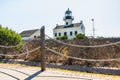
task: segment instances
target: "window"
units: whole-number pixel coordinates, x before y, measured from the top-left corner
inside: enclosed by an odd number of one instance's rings
[[[77,31],[75,31],[75,36],[77,33]]]
[[[59,36],[61,36],[61,33],[59,33]]]
[[[70,35],[71,37],[73,35],[71,30]]]
[[[64,32],[64,36],[67,36],[67,32]]]
[[[33,37],[36,38],[36,36]]]
[[[66,22],[66,25],[68,25],[68,22]]]
[[[57,33],[55,33],[55,37],[57,37]]]

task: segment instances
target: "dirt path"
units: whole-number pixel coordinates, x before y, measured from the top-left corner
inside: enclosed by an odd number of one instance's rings
[[[65,70],[52,69],[48,68],[46,71],[42,72],[41,72],[39,67],[31,67],[18,65],[4,64],[0,64],[0,79],[3,80],[120,80],[120,76],[111,76],[105,75],[85,73],[78,72]]]

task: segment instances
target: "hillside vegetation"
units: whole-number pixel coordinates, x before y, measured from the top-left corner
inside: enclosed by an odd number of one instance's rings
[[[22,43],[22,39],[20,35],[14,31],[8,28],[9,27],[4,27],[0,25],[0,45],[7,46],[14,46],[19,44]],[[7,54],[10,49],[7,48],[7,49],[0,46],[0,53],[5,54]],[[15,50],[19,48],[18,46],[16,49],[13,50]]]
[[[4,45],[7,46],[12,45],[16,45],[20,43],[21,41],[22,43],[22,39],[20,35],[14,31],[10,29],[7,27],[2,27],[0,24],[0,45]]]

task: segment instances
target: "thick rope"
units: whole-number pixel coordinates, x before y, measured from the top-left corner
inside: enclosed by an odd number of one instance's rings
[[[13,55],[4,54],[0,54],[0,56],[14,56],[18,57],[23,55],[31,53],[39,49],[41,47],[38,47],[30,51],[28,51],[24,53]]]
[[[108,59],[87,59],[74,57],[70,56],[66,56],[61,53],[55,51],[47,47],[46,48],[47,50],[53,52],[53,53],[58,55],[61,56],[69,58],[76,60],[87,61],[91,61],[95,62],[99,61],[99,62],[112,61],[116,61],[120,60],[120,58]]]

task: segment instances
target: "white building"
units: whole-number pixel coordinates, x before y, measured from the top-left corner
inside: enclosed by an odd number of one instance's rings
[[[84,34],[85,34],[85,27],[83,23],[83,21],[81,21],[78,23],[73,23],[71,22],[75,19],[74,18],[72,15],[72,11],[69,10],[69,7],[68,9],[65,13],[65,15],[63,19],[65,21],[65,25],[56,25],[56,26],[53,30],[53,35],[54,39],[55,39],[60,36],[67,36],[69,40],[70,39],[76,38],[75,37],[76,34],[81,34],[79,33]]]
[[[20,33],[20,35],[21,35],[23,40],[25,40],[36,39],[40,38],[40,29],[36,29],[32,30],[26,30]]]

